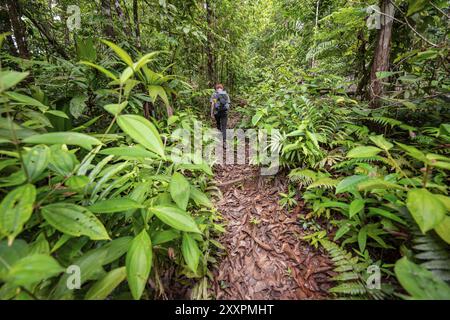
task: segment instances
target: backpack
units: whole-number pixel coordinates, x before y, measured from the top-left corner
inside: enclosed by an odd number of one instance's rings
[[[218,111],[225,111],[229,109],[228,97],[227,93],[219,93],[216,98],[217,99],[216,106],[215,106]]]

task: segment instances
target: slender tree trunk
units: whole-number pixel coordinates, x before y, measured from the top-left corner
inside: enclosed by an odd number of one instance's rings
[[[11,32],[12,30],[8,12],[6,6],[0,6],[0,34],[7,33]],[[10,54],[14,56],[18,56],[18,52],[11,35],[8,35],[5,40],[6,48],[6,49]],[[2,49],[1,47],[0,50]]]
[[[131,31],[127,22],[119,0],[115,0],[114,3],[116,12],[123,26],[124,31],[127,35],[131,35]]]
[[[26,59],[30,59],[30,54],[28,48],[26,39],[25,26],[21,19],[22,13],[21,7],[19,1],[15,0],[6,0],[6,4],[9,15],[10,24],[12,28],[13,33],[15,42],[17,46],[18,52],[20,57]]]
[[[139,19],[138,4],[137,0],[133,0],[133,15],[134,25],[135,31],[136,45],[139,50],[141,49],[140,28]]]
[[[105,19],[104,28],[103,33],[110,39],[114,39],[115,37],[111,12],[111,0],[101,0],[102,15],[103,15]]]
[[[367,41],[365,38],[363,29],[358,32],[358,39],[360,43],[358,48],[357,57],[359,66],[357,75],[356,79],[359,79],[357,88],[355,92],[357,96],[363,97],[365,89],[367,85],[369,76],[368,71],[366,67],[366,49]]]
[[[383,93],[383,86],[381,81],[377,79],[376,72],[389,71],[389,58],[391,45],[393,18],[395,12],[394,7],[390,0],[381,0],[380,6],[382,14],[381,19],[381,28],[378,33],[377,37],[377,41],[374,54],[370,75],[369,95],[370,105],[372,108],[376,108],[380,106],[381,102],[380,98]]]
[[[315,20],[314,37],[314,47],[316,47],[317,46],[316,35],[318,31],[319,12],[320,1],[321,0],[317,0],[316,5]],[[315,56],[313,56],[311,60],[311,68],[315,67]]]
[[[207,74],[208,84],[210,87],[213,86],[216,81],[215,70],[214,71],[215,63],[215,59],[213,49],[213,36],[211,30],[213,27],[212,15],[212,11],[209,0],[206,0],[205,3],[206,15],[206,19],[209,30],[208,29],[207,36],[206,52],[207,58]]]

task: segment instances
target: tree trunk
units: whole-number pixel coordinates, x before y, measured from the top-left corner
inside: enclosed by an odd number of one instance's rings
[[[123,26],[123,29],[126,34],[127,35],[131,35],[131,31],[128,24],[123,11],[121,7],[120,2],[119,0],[115,0],[115,2],[114,3],[116,12]]]
[[[141,49],[140,30],[139,19],[138,4],[137,0],[133,0],[133,18],[134,22],[135,32],[136,45],[139,50]]]
[[[213,36],[211,30],[213,28],[212,15],[212,10],[210,5],[209,0],[205,0],[206,18],[208,27],[207,36],[206,52],[207,58],[207,75],[208,85],[211,87],[216,83],[215,70],[214,71],[215,63],[215,59],[213,51]]]
[[[356,79],[359,79],[357,88],[355,94],[361,97],[365,96],[365,89],[367,85],[369,76],[368,71],[366,67],[366,49],[367,41],[365,38],[363,29],[358,32],[358,39],[360,43],[358,47],[357,57],[359,66]]]
[[[103,15],[105,21],[104,22],[104,27],[103,31],[107,38],[111,39],[115,39],[113,24],[111,12],[111,0],[101,0],[102,15]]]
[[[383,93],[383,85],[381,80],[377,79],[376,72],[389,71],[389,59],[391,43],[394,11],[394,6],[390,0],[381,0],[380,6],[382,14],[381,19],[381,28],[378,33],[377,37],[377,41],[374,54],[370,76],[369,95],[370,105],[372,108],[376,108],[380,106],[381,102],[380,98]]]
[[[21,19],[22,13],[19,1],[15,0],[6,0],[6,4],[13,33],[15,42],[17,46],[18,51],[21,58],[28,59],[30,58],[30,54],[27,46],[25,28],[23,21]]]

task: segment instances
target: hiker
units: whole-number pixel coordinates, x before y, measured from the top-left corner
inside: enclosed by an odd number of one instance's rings
[[[222,84],[219,83],[215,85],[215,91],[211,97],[210,101],[211,105],[211,118],[215,118],[217,126],[217,129],[221,131],[223,136],[223,140],[226,141],[227,114],[230,107],[231,102],[229,96],[225,90]]]

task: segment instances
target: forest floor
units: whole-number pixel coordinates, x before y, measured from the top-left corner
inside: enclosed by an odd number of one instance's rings
[[[260,176],[258,167],[247,164],[245,165],[215,165],[215,178],[223,196],[216,204],[226,223],[226,232],[219,240],[225,247],[225,253],[219,260],[219,267],[214,271],[215,277],[212,290],[216,299],[326,299],[328,290],[331,286],[330,276],[334,275],[332,263],[324,253],[313,248],[300,239],[303,230],[298,221],[298,216],[303,210],[303,205],[300,201],[298,206],[289,212],[278,204],[279,192],[286,192],[287,186],[286,178],[282,174],[274,176]],[[239,119],[238,115],[231,113],[228,128],[234,128]]]

